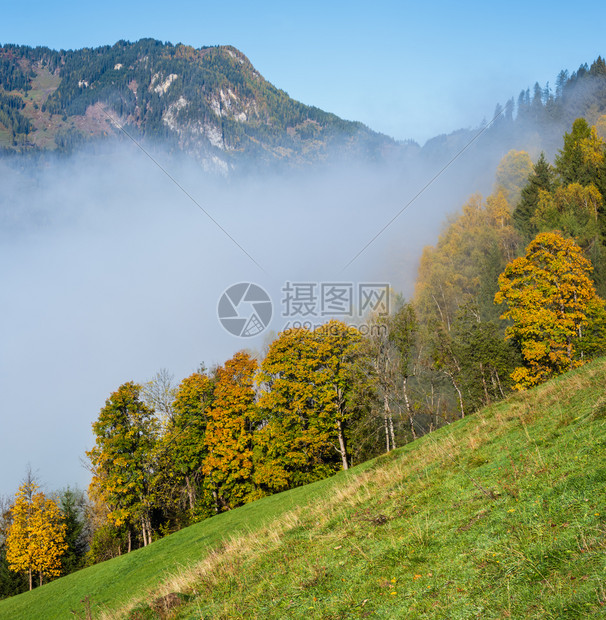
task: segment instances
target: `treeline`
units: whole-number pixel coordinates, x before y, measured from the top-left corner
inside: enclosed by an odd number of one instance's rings
[[[606,224],[606,145],[584,118],[575,120],[552,166],[542,154],[534,164],[526,152],[510,151],[497,169],[494,193],[485,199],[474,195],[446,225],[435,246],[424,248],[414,298],[408,302],[398,297],[389,314],[368,316],[362,330],[334,320],[317,329],[290,329],[279,334],[262,356],[240,351],[218,368],[199,370],[175,385],[166,370],[144,385],[127,382],[110,395],[93,426],[95,445],[87,454],[92,476],[86,509],[80,512],[88,552],[80,550],[75,568],[122,554],[195,522],[262,497],[318,480],[391,450],[522,389],[527,389],[606,352],[605,266]],[[4,532],[10,532],[12,510],[6,510]]]
[[[537,82],[533,87],[521,91],[517,98],[513,97],[503,104],[497,104],[492,117],[485,119],[487,128],[482,140],[483,145],[480,156],[486,157],[486,143],[498,146],[497,152],[502,153],[504,149],[519,149],[521,145],[527,145],[544,150],[549,158],[553,159],[561,145],[561,135],[569,129],[576,118],[582,117],[595,124],[602,133],[606,132],[606,61],[600,56],[589,65],[585,63],[572,73],[562,69],[556,78],[555,83],[542,85]],[[478,131],[469,129],[433,138],[423,146],[422,153],[426,159],[446,162],[469,144]],[[480,145],[474,145],[471,150],[480,151]]]
[[[26,135],[31,131],[32,127],[30,120],[23,116],[20,111],[26,106],[21,98],[17,96],[9,95],[0,92],[0,123],[11,130],[13,138],[18,134]]]
[[[199,520],[258,498],[324,478],[363,459],[356,438],[356,426],[366,412],[355,391],[362,341],[358,331],[334,320],[316,331],[300,329],[284,332],[273,342],[261,364],[247,352],[239,352],[221,366],[210,371],[201,368],[174,388],[163,374],[144,387],[127,382],[109,398],[93,428],[96,439],[95,447],[87,453],[94,476],[88,493],[101,512],[105,523],[95,534],[91,548],[92,560],[100,560],[148,543],[160,532],[167,533]]]

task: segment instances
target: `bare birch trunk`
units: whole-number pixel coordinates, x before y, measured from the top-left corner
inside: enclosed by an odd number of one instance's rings
[[[340,449],[340,453],[342,458],[342,462],[343,470],[347,470],[349,467],[348,463],[345,439],[343,431],[342,422],[339,420],[337,423],[338,436]]]
[[[192,483],[191,485],[190,477],[186,475],[185,479],[188,497],[190,510],[193,514],[195,500],[194,499],[194,491]]]
[[[389,404],[387,392],[385,390],[384,397],[384,422],[386,438],[386,451],[388,452],[395,447],[393,444],[393,432],[392,428],[393,426]]]
[[[395,439],[393,420],[393,417],[391,411],[389,413],[389,428],[391,440],[392,450],[396,448],[397,447]]]
[[[405,402],[411,433],[414,441],[417,437],[414,426],[413,415],[412,407],[411,407],[407,392],[407,377],[404,377],[403,382],[403,394]]]

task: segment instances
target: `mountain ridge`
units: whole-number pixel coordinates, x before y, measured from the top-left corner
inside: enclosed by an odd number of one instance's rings
[[[298,164],[325,158],[333,148],[353,153],[361,151],[377,157],[397,144],[394,140],[373,131],[359,122],[346,121],[335,115],[294,100],[263,78],[244,54],[231,45],[195,48],[181,44],[174,45],[150,39],[142,39],[134,43],[120,41],[112,46],[55,51],[48,48],[8,45],[0,48],[0,144],[9,150],[68,150],[87,140],[119,134],[122,127],[137,138],[165,141],[174,148],[193,155],[210,167],[227,170],[241,157],[253,157],[266,162],[286,161]]]

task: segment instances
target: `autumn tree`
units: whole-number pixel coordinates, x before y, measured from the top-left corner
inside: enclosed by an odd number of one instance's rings
[[[175,391],[175,396],[170,406],[172,412],[164,433],[156,448],[158,468],[156,479],[157,492],[162,495],[164,508],[173,499],[178,502],[178,507],[188,515],[186,522],[195,521],[200,489],[203,477],[202,466],[207,455],[206,432],[209,416],[209,408],[213,400],[214,382],[205,372],[196,372],[183,380]]]
[[[504,190],[505,196],[510,205],[516,205],[520,198],[520,194],[528,179],[529,174],[532,172],[532,162],[527,152],[523,151],[510,150],[502,159],[497,168],[496,175],[495,184],[497,191]]]
[[[370,367],[372,375],[371,382],[377,397],[377,402],[374,408],[380,415],[383,423],[385,443],[385,451],[390,451],[397,447],[398,441],[397,435],[405,435],[402,428],[398,434],[398,428],[403,426],[400,422],[407,420],[407,431],[403,441],[416,438],[418,430],[415,426],[415,414],[409,393],[408,381],[411,374],[412,359],[417,331],[417,322],[413,306],[400,300],[397,308],[390,316],[369,316],[367,328],[360,347],[359,364]],[[364,382],[361,389],[368,392],[370,386]]]
[[[427,324],[437,322],[449,332],[459,308],[466,303],[474,302],[480,305],[485,312],[490,312],[498,276],[506,264],[515,257],[517,238],[513,225],[510,207],[503,193],[499,192],[483,201],[480,195],[472,196],[463,207],[461,214],[453,218],[440,236],[436,246],[425,248],[421,257],[415,293],[415,305],[420,321]]]
[[[540,233],[527,247],[525,256],[516,259],[509,264],[499,278],[499,290],[494,298],[496,303],[507,303],[507,309],[501,317],[512,322],[506,331],[507,337],[516,341],[520,347],[524,364],[516,368],[512,374],[517,390],[530,387],[577,366],[587,359],[587,333],[591,334],[592,352],[602,349],[606,342],[606,332],[595,332],[596,327],[604,324],[604,301],[597,296],[590,277],[592,269],[591,263],[583,256],[581,248],[570,239],[566,239],[557,233]]]
[[[350,402],[352,379],[352,361],[360,341],[359,331],[338,321],[331,321],[317,330],[291,329],[284,332],[273,342],[263,363],[260,378],[264,389],[259,402],[265,424],[258,434],[260,456],[257,477],[258,483],[272,492],[303,484],[326,477],[339,469],[347,469],[351,464],[348,436],[356,413]]]
[[[140,386],[129,381],[118,388],[106,402],[93,426],[96,442],[92,450],[87,452],[93,476],[90,486],[89,493],[107,505],[109,522],[116,527],[126,526],[128,530],[128,551],[132,547],[131,528],[139,528],[144,546],[151,542],[152,531],[151,520],[151,511],[154,501],[153,490],[151,486],[153,464],[151,458],[157,434],[158,422],[153,412],[140,398]]]
[[[177,390],[173,383],[174,377],[167,369],[163,368],[156,373],[153,378],[142,386],[141,393],[142,400],[158,415],[165,426],[172,418],[174,414],[173,405],[176,396]]]
[[[209,409],[204,441],[206,454],[201,469],[205,478],[204,484],[212,495],[216,512],[232,509],[254,498],[254,486],[252,478],[253,462],[253,431],[257,422],[256,396],[254,386],[257,363],[248,353],[241,351],[236,354],[216,371],[216,380],[213,393],[213,404]]]
[[[16,573],[10,570],[6,554],[6,536],[11,520],[11,510],[13,503],[13,498],[11,497],[0,495],[0,600],[28,590],[28,581],[26,573]]]
[[[32,576],[38,572],[40,586],[44,575],[51,578],[61,576],[61,558],[68,546],[65,540],[66,528],[63,517],[57,503],[38,491],[38,486],[33,480],[29,479],[20,486],[15,497],[15,501],[11,509],[11,520],[6,537],[7,559],[11,570],[28,574],[30,591],[33,586]]]

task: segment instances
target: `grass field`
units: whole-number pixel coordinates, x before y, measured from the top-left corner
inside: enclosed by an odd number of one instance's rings
[[[85,570],[0,603],[0,618],[87,618],[85,599],[91,603],[93,617],[144,618],[442,618],[454,619],[539,618],[544,619],[606,617],[606,360],[601,359],[526,393],[520,394],[438,431],[385,456],[331,479],[262,500],[192,526],[135,552]]]

